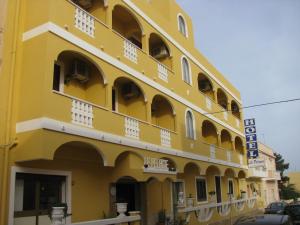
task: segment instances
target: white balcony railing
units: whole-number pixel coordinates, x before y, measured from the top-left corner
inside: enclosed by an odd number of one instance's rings
[[[167,147],[171,147],[171,136],[170,131],[163,129],[162,128],[160,132],[161,140],[161,145]]]
[[[94,37],[95,29],[95,20],[93,16],[92,16],[82,9],[78,7],[76,7],[75,12],[75,27],[88,35],[92,37]]]
[[[118,217],[106,219],[91,221],[80,222],[76,223],[72,223],[72,225],[109,225],[122,224],[126,224],[132,222],[140,221],[141,220],[141,216],[140,215],[136,215],[134,216],[128,216]]]
[[[124,57],[125,57],[131,61],[135,63],[137,63],[138,59],[137,52],[137,48],[133,43],[126,39],[124,39]]]
[[[211,99],[206,96],[205,98],[206,104],[206,108],[209,110],[213,109],[212,108],[212,103]]]
[[[128,137],[136,139],[139,139],[140,134],[139,123],[138,121],[132,118],[126,117],[125,118],[125,136]]]
[[[72,123],[89,127],[93,128],[93,109],[92,105],[89,104],[81,101],[79,100],[73,99],[72,102],[72,106],[71,113]]]
[[[209,221],[212,217],[216,210],[218,214],[223,217],[227,216],[233,209],[233,208],[238,212],[239,212],[243,211],[246,205],[250,209],[254,208],[256,201],[256,197],[252,197],[254,198],[245,199],[241,199],[235,200],[219,203],[209,203],[204,205],[194,206],[183,208],[179,208],[178,211],[180,213],[185,213],[186,222],[189,222],[190,218],[194,212],[199,222],[205,222]]]
[[[162,80],[166,82],[168,82],[168,71],[167,67],[160,63],[158,63],[158,77]]]
[[[265,178],[269,177],[268,176],[268,172],[265,170],[260,170],[253,168],[249,168],[248,172],[249,176],[250,177]]]
[[[228,150],[227,151],[227,161],[230,162],[232,161],[232,151]]]
[[[211,159],[215,159],[216,157],[216,149],[215,145],[211,144],[210,147],[210,157]]]

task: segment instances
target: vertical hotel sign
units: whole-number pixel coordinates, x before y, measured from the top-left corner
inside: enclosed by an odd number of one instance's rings
[[[246,142],[247,154],[248,158],[257,158],[258,156],[258,148],[256,130],[255,119],[246,119],[244,120],[245,132]]]

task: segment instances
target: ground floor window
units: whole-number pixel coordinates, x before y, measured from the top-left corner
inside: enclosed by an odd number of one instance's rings
[[[202,177],[197,177],[196,180],[197,197],[197,202],[200,202],[207,201],[207,192],[206,183],[206,179]]]
[[[16,173],[15,190],[14,213],[14,217],[18,217],[37,216],[44,215],[48,214],[48,209],[54,204],[58,203],[65,202],[65,183],[66,177],[62,176],[42,175],[38,174],[20,173]]]

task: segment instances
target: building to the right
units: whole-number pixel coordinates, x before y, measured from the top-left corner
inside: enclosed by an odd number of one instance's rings
[[[247,182],[247,192],[248,196],[257,194],[260,200],[260,206],[263,207],[267,206],[269,203],[280,200],[278,186],[278,180],[281,180],[280,173],[276,170],[275,157],[274,152],[272,148],[262,143],[259,143],[259,156],[257,159],[253,160],[250,159],[248,165],[249,166]]]
[[[295,172],[290,172],[288,173],[289,181],[290,184],[294,184],[295,185],[295,189],[299,192],[300,192],[300,171],[293,171]]]

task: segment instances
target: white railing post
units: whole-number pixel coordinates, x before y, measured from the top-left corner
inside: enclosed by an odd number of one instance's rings
[[[125,57],[131,61],[135,63],[137,63],[138,59],[137,52],[137,48],[133,43],[126,39],[124,39],[124,57]]]
[[[211,159],[215,159],[216,157],[216,150],[215,145],[211,144],[210,147],[210,157]]]
[[[76,7],[75,12],[75,27],[88,35],[92,37],[94,37],[95,29],[95,19],[88,13],[79,7]]]
[[[166,82],[168,82],[168,70],[163,64],[159,63],[158,64],[158,77],[162,80]]]
[[[132,118],[126,117],[125,118],[125,136],[128,137],[136,139],[139,139],[140,134],[139,123],[138,121]]]
[[[160,130],[161,141],[161,145],[167,147],[171,147],[171,136],[170,131],[163,129]]]

